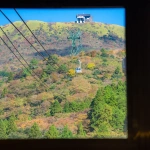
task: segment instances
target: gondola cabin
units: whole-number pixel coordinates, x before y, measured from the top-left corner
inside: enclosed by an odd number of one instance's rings
[[[81,62],[82,61],[78,60],[79,61],[79,65],[76,69],[76,71],[75,69],[76,73],[82,73]]]
[[[82,73],[82,69],[80,68],[76,68],[76,73]]]

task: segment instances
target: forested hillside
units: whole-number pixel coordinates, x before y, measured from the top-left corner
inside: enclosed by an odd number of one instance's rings
[[[15,66],[18,71],[13,71],[7,67],[9,63],[3,67],[0,71],[0,138],[4,139],[11,138],[15,139],[34,138],[126,138],[127,136],[126,93],[126,79],[122,71],[122,59],[125,55],[125,50],[107,50],[104,48],[99,49],[83,50],[76,56],[71,56],[67,55],[63,56],[56,54],[51,55],[46,61],[41,60],[38,58],[33,58],[29,61],[30,65],[27,70],[19,65]],[[78,74],[74,71],[78,64],[78,59],[80,59],[82,63],[82,73]],[[35,80],[35,76],[28,71],[29,70],[35,72],[40,79],[40,81]],[[118,36],[124,35],[118,29]],[[18,22],[18,26],[23,29],[22,24]],[[48,32],[47,37],[50,37],[51,32]],[[27,37],[29,33],[25,32]],[[35,24],[32,28],[36,28]],[[8,31],[11,32],[11,27]],[[102,33],[98,32],[99,36]],[[16,63],[19,64],[19,63],[16,59]],[[29,50],[23,53],[29,52]],[[41,38],[42,34],[40,34]],[[44,35],[43,40],[44,42]]]
[[[83,51],[94,50],[99,50],[103,48],[107,49],[108,50],[118,50],[125,49],[125,28],[121,26],[101,23],[87,23],[83,24],[67,23],[50,23],[39,21],[27,21],[27,24],[35,35],[39,40],[46,50],[51,54],[57,54],[63,56],[70,55],[71,43],[72,42],[67,39],[68,34],[68,30],[72,30],[73,28],[78,29],[82,32],[82,38],[81,36],[82,45],[82,49]],[[15,46],[19,51],[24,56],[26,60],[30,61],[33,57],[38,59],[42,59],[35,50],[21,35],[11,24],[7,24],[9,25],[2,26],[3,29],[9,37]],[[18,62],[14,55],[10,52],[3,42],[0,39],[0,70],[5,64],[5,68],[6,67],[12,71],[17,71],[19,63]],[[35,39],[27,28],[22,22],[18,21],[13,23],[23,34],[36,48],[39,52],[45,56],[47,56],[43,49]],[[1,30],[0,31],[0,36],[5,40],[6,40],[8,45],[15,51],[15,50],[8,41]]]

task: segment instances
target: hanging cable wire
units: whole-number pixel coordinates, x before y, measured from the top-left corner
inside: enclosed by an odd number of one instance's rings
[[[38,39],[29,27],[21,16],[15,8],[14,9],[14,10],[23,22],[28,29],[34,37],[38,42],[43,49],[49,57],[49,59],[50,57],[54,62],[53,57],[52,59],[51,57],[47,51],[44,47],[40,42]],[[57,64],[56,65],[59,67]]]
[[[16,9],[14,8],[15,11],[20,18],[29,30],[34,37],[38,42],[40,45],[44,50],[47,54],[49,56],[50,56],[47,51],[44,47],[40,42],[37,37],[36,37],[32,31],[23,19]]]
[[[2,38],[1,36],[0,38],[7,47],[15,56],[18,60],[28,71],[37,81],[42,83],[46,88],[49,88],[47,85],[43,83],[40,79],[35,77],[36,76],[36,75],[35,71],[34,74],[35,76],[33,76],[31,71],[24,65],[18,57],[11,49]],[[28,66],[28,63],[26,61],[15,47],[10,40],[11,43],[17,51],[19,54],[27,64]],[[0,28],[1,28],[1,27],[0,26]]]
[[[2,31],[9,41],[13,46],[16,50],[26,63],[28,65],[29,67],[29,65],[24,58],[16,48],[13,43],[10,39],[2,28],[3,27],[0,27],[1,31]],[[43,71],[45,70],[41,67]]]
[[[21,32],[13,23],[4,13],[1,9],[0,11],[7,19],[15,28],[27,41],[38,53],[40,56],[44,58],[45,61],[44,55],[39,52],[32,44]]]

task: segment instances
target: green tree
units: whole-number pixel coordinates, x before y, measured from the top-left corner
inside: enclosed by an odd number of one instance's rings
[[[112,120],[110,122],[111,126],[116,130],[121,131],[123,131],[125,122],[125,113],[123,113],[120,109],[116,108],[113,109]]]
[[[34,123],[30,130],[29,134],[29,138],[35,139],[36,138],[40,138],[41,136],[41,132],[39,127],[37,123]]]
[[[115,74],[119,74],[120,70],[119,67],[117,67],[114,72]]]
[[[14,76],[12,72],[10,72],[8,77],[7,82],[11,82],[9,81],[13,80]]]
[[[46,132],[45,137],[50,139],[54,139],[59,137],[59,133],[57,129],[53,124],[52,126],[50,126],[48,131]]]
[[[7,137],[7,126],[3,120],[0,120],[0,139],[6,139]]]
[[[67,113],[68,112],[70,112],[69,102],[66,102],[64,106],[64,107],[63,111]]]
[[[112,78],[120,78],[121,77],[121,73],[119,67],[117,67],[113,73],[112,76]]]
[[[59,102],[56,100],[55,101],[51,106],[50,109],[50,113],[53,117],[55,113],[60,113],[62,111],[62,107],[61,107]]]
[[[101,50],[102,54],[101,52],[101,57],[108,57],[109,56],[106,51],[106,50],[102,48]]]
[[[62,133],[61,134],[61,138],[73,138],[73,135],[71,131],[68,127],[67,124],[63,129]]]
[[[5,87],[2,92],[1,95],[1,96],[3,99],[8,92],[8,89]]]
[[[102,47],[101,52],[104,53],[105,51],[104,47],[103,49]]]
[[[31,69],[35,69],[39,66],[37,66],[38,64],[38,60],[34,58],[30,61],[30,67]]]
[[[82,137],[81,138],[85,137],[86,134],[83,128],[83,126],[81,122],[78,127],[78,129],[77,133],[78,137]]]
[[[51,64],[49,65],[53,65],[57,64],[58,60],[58,56],[56,55],[50,55],[48,58],[48,60],[46,64],[48,65]]]
[[[29,67],[28,69],[24,68],[22,72],[22,77],[26,77],[31,75]]]
[[[94,130],[98,130],[97,129],[101,128],[101,126],[105,125],[109,126],[109,121],[111,120],[112,116],[112,108],[108,105],[103,102],[99,103],[97,104],[99,105],[94,106],[94,107],[91,111],[90,122],[91,126]]]
[[[0,71],[0,76],[4,77],[8,77],[9,76],[9,72],[8,72],[4,70],[5,71]]]
[[[60,67],[58,69],[58,73],[66,73],[68,70],[67,66],[64,64],[60,65]]]
[[[78,103],[74,101],[69,104],[70,109],[72,112],[76,112],[79,111]]]
[[[4,81],[2,80],[0,80],[0,88],[4,83]]]
[[[17,127],[15,121],[16,119],[14,115],[11,115],[11,116],[8,121],[8,125],[7,132],[9,134],[13,132],[17,131]]]
[[[41,76],[41,79],[45,80],[46,79],[48,75],[44,72],[43,72]]]
[[[109,126],[109,122],[112,118],[112,110],[111,106],[107,105],[105,102],[104,97],[103,99],[103,94],[104,90],[100,89],[97,92],[97,93],[91,104],[91,109],[89,113],[90,124],[92,129],[97,130],[98,130],[103,126],[107,126],[107,127]]]
[[[46,66],[45,72],[48,74],[50,74],[56,70],[54,66],[49,64]]]

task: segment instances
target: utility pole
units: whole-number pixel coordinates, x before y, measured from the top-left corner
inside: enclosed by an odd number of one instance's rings
[[[77,31],[73,30],[75,31],[71,30],[73,31],[68,31],[69,35],[67,38],[67,39],[72,41],[72,46],[71,53],[72,57],[73,55],[77,55],[79,51],[81,48],[81,34],[82,34],[80,30]],[[76,41],[79,40],[79,46],[76,45]]]

